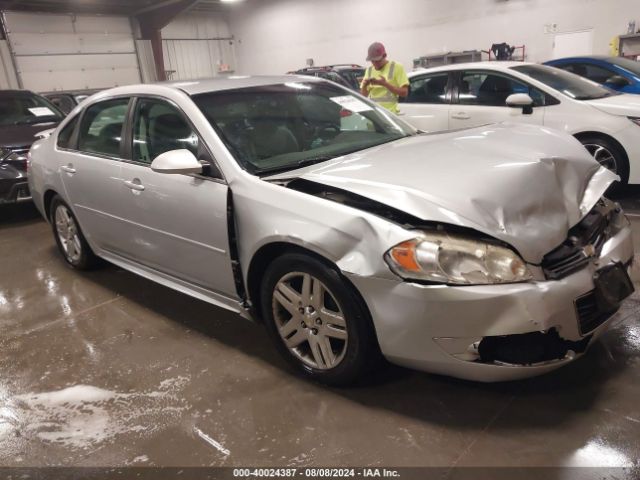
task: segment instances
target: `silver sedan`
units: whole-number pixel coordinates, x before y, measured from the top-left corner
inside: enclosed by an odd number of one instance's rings
[[[100,258],[152,280],[264,324],[280,352],[305,374],[324,383],[347,384],[379,365],[379,358],[422,370],[481,381],[508,380],[546,373],[581,356],[610,323],[612,316],[633,289],[627,271],[633,257],[630,226],[619,206],[602,196],[616,176],[596,163],[574,138],[536,125],[494,125],[436,135],[423,134],[359,95],[322,79],[287,77],[241,77],[192,82],[122,87],[98,93],[76,108],[58,128],[31,148],[30,184],[35,204],[50,223],[62,256],[73,268],[88,269]]]

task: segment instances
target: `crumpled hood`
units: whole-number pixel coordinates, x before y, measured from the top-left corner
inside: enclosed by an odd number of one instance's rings
[[[544,255],[564,241],[568,232],[595,204],[611,183],[617,179],[616,175],[600,166],[574,138],[560,132],[536,126],[498,124],[461,131],[412,137],[339,158],[330,162],[297,170],[296,177],[346,190],[388,205],[426,221],[434,221],[471,228],[499,239],[511,245],[530,263],[540,263]],[[270,178],[291,178],[293,171]]]
[[[614,115],[625,116],[640,117],[640,95],[628,94],[621,94],[595,100],[589,100],[585,102],[601,111]]]

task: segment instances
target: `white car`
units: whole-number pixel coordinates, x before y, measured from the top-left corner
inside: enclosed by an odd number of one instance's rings
[[[571,73],[551,67],[523,62],[480,62],[444,66],[410,73],[410,93],[401,106],[403,118],[421,130],[430,132],[450,130],[507,121],[527,123],[546,126],[566,132],[577,138],[601,164],[619,175],[622,183],[640,184],[640,96],[618,93]]]

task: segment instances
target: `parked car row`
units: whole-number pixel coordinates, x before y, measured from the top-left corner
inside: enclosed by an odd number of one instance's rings
[[[56,127],[60,121],[64,118],[64,114],[44,98],[29,91],[15,90],[0,91],[0,204],[11,203],[30,200],[27,177],[27,155],[32,144],[36,139],[36,134],[44,130]]]
[[[621,183],[640,183],[640,96],[619,93],[566,71],[542,65],[519,62],[485,62],[449,65],[410,73],[410,92],[400,107],[405,119],[423,131],[434,132],[464,128],[505,121],[540,125],[563,131],[577,138],[601,164],[619,175]]]
[[[64,260],[75,269],[93,268],[101,258],[157,282],[265,324],[278,350],[304,375],[331,384],[348,384],[376,366],[379,358],[426,371],[483,381],[518,379],[547,372],[578,359],[609,326],[622,301],[634,290],[627,271],[633,259],[630,225],[619,206],[603,196],[614,181],[640,183],[640,98],[616,91],[557,68],[525,63],[494,62],[447,66],[411,73],[409,94],[396,117],[356,92],[363,69],[353,64],[299,70],[296,77],[245,77],[122,87],[83,97],[87,92],[52,92],[47,99],[30,92],[12,91],[0,94],[0,115],[4,133],[0,165],[0,203],[31,198],[48,223]]]
[[[482,66],[417,73],[412,82],[413,99],[420,81],[425,95],[438,99],[426,109],[396,117],[347,87],[312,76],[245,77],[116,88],[90,97],[32,147],[29,183],[34,203],[49,223],[62,256],[74,269],[92,268],[99,257],[157,282],[265,324],[278,350],[304,375],[331,384],[349,384],[377,366],[380,355],[400,365],[481,381],[517,379],[547,372],[578,359],[611,324],[613,315],[634,289],[627,272],[634,256],[630,226],[619,206],[602,195],[618,177],[606,166],[623,173],[623,163],[597,163],[575,138],[545,122],[563,109],[576,117],[591,109],[637,132],[618,96],[591,83],[552,68],[521,64],[498,71]],[[446,123],[447,133],[424,133],[409,124],[425,117]],[[548,72],[569,83],[567,93],[559,94],[544,82]],[[537,120],[505,124],[493,107],[516,119],[526,116]],[[621,127],[606,126],[624,142]],[[478,118],[482,126],[455,123]],[[403,107],[422,108],[411,100]]]

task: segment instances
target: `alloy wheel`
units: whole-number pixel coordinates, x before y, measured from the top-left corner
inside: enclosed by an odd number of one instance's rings
[[[66,206],[62,205],[58,205],[55,211],[55,218],[56,232],[65,255],[70,262],[76,263],[80,260],[82,253],[82,246],[77,225],[73,216]]]
[[[584,146],[594,158],[597,161],[604,167],[610,170],[615,173],[617,173],[617,164],[616,159],[614,155],[610,150],[603,146],[598,144],[584,144]]]
[[[308,273],[292,272],[285,275],[277,282],[272,295],[272,303],[273,315],[277,329],[285,345],[294,356],[312,369],[327,370],[336,367],[343,359],[347,350],[348,336],[345,316],[332,292],[318,279]]]

